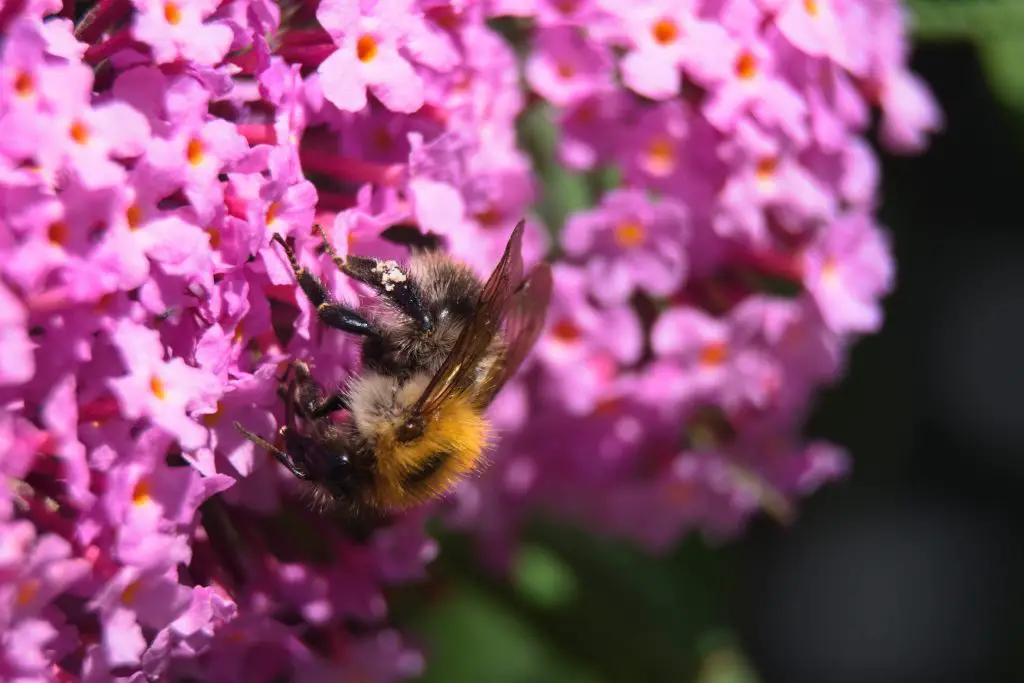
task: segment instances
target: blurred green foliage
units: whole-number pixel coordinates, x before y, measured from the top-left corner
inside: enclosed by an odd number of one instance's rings
[[[914,32],[913,37],[917,43],[928,41],[970,41],[977,50],[992,92],[1005,105],[1024,109],[1024,78],[1021,73],[1024,57],[1024,3],[1019,0],[910,0],[909,5],[913,16]]]
[[[433,591],[413,591],[396,611],[397,622],[423,639],[429,664],[422,683],[755,683],[759,680],[742,655],[729,626],[730,603],[737,589],[736,572],[746,558],[742,542],[715,548],[696,534],[682,540],[678,550],[656,559],[617,541],[601,539],[549,522],[537,521],[529,530],[510,577],[503,579],[488,575],[475,560],[469,539],[440,532],[443,550],[431,570]],[[983,68],[989,91],[1008,109],[1024,113],[1024,0],[909,0],[916,43],[954,42],[971,44]],[[607,169],[585,176],[569,172],[558,165],[554,152],[557,133],[546,104],[531,104],[519,123],[523,148],[533,157],[541,190],[535,210],[554,234],[572,212],[591,205],[604,189],[615,183],[615,171]],[[852,411],[867,387],[857,374],[859,356],[867,366],[876,347],[869,338],[855,352],[851,373],[843,387],[824,399],[818,418],[811,422],[817,433],[851,448],[860,474],[877,479],[893,462],[861,451],[873,441],[861,433],[860,422],[836,417]],[[888,192],[884,214],[890,226],[912,220],[910,211]],[[498,27],[521,50],[522,24],[500,22]],[[886,397],[878,397],[881,402],[871,414],[883,422],[888,413],[901,420],[899,410],[887,411]],[[883,433],[900,433],[898,425],[877,425]],[[817,503],[813,499],[803,506],[811,514]],[[900,401],[898,391],[889,400]]]

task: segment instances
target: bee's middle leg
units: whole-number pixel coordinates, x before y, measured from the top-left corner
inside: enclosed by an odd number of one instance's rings
[[[311,410],[309,414],[312,419],[318,419],[341,410],[350,410],[349,396],[339,392],[330,395],[323,400],[318,406]]]
[[[290,390],[300,414],[304,419],[311,420],[319,419],[339,410],[349,408],[348,396],[340,392],[333,393],[325,397],[322,386],[310,376],[308,366],[301,362],[297,362],[293,365],[295,374]]]

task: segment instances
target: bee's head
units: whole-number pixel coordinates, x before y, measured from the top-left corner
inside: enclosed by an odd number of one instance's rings
[[[354,501],[361,497],[372,485],[373,479],[372,471],[367,465],[368,459],[364,454],[351,450],[350,445],[341,440],[326,439],[318,443],[314,452],[307,454],[306,464],[310,477],[322,487],[334,498],[341,501]]]

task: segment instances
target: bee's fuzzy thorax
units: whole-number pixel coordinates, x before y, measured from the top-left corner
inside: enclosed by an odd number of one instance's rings
[[[363,348],[363,367],[392,376],[410,368],[431,373],[441,365],[465,326],[472,320],[482,284],[470,267],[438,252],[423,252],[414,254],[407,265],[409,281],[413,284],[430,319],[431,327],[426,331],[401,311],[394,302],[381,298],[369,311],[377,328],[382,331],[382,338],[365,340]]]
[[[482,286],[482,282],[470,267],[440,252],[423,252],[413,255],[408,264],[409,277],[416,284],[428,307],[450,306],[455,308],[456,315],[468,317],[472,312],[472,306],[479,296]]]

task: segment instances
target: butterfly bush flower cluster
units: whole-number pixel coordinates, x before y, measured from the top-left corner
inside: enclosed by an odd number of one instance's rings
[[[485,561],[505,567],[523,521],[539,511],[662,550],[691,528],[726,537],[761,507],[788,516],[798,498],[846,470],[846,456],[832,444],[802,441],[800,427],[817,390],[840,379],[851,343],[882,324],[881,301],[893,286],[894,266],[886,231],[875,221],[879,165],[865,137],[877,111],[881,141],[897,151],[919,151],[941,122],[928,90],[907,68],[906,18],[896,0],[504,0],[478,3],[455,0],[102,0],[85,8],[58,0],[8,0],[0,6],[0,676],[9,681],[207,680],[398,681],[422,670],[422,655],[388,620],[388,590],[423,577],[438,548],[423,526],[430,516],[477,535]],[[555,254],[555,291],[544,333],[531,357],[490,410],[501,436],[487,469],[446,500],[405,514],[367,537],[356,537],[305,504],[290,473],[233,429],[235,420],[271,439],[283,418],[277,379],[290,359],[304,358],[323,382],[339,384],[359,368],[357,342],[319,325],[272,235],[293,239],[302,265],[323,276],[336,298],[355,305],[369,293],[334,269],[311,226],[320,223],[339,252],[402,259],[405,251],[380,236],[391,224],[416,224],[485,276],[497,261],[512,228],[543,192],[516,137],[517,118],[541,102],[558,127],[557,160],[580,174],[616,169],[622,180],[553,234],[530,217],[523,250],[528,265]],[[519,55],[491,26],[496,17],[515,18],[525,50]]]

